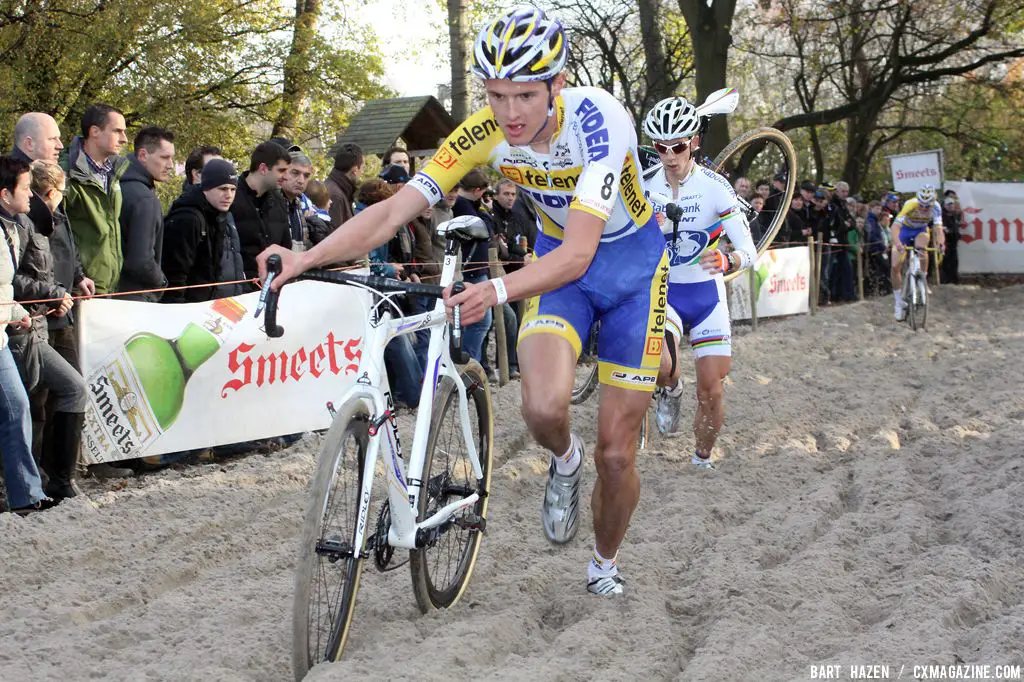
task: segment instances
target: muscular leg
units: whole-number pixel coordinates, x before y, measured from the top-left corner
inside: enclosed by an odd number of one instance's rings
[[[614,558],[625,535],[630,519],[639,499],[640,481],[634,466],[636,444],[643,416],[650,404],[651,393],[602,384],[599,410],[597,446],[595,450],[597,477],[592,497],[592,508],[597,551],[604,557]]]
[[[681,372],[681,351],[678,337],[677,339],[673,333],[671,342],[674,346],[675,356],[675,366],[673,370],[671,357],[669,347],[669,334],[666,335],[661,355],[659,372],[656,384],[660,387],[673,387],[677,384],[679,376]]]
[[[521,376],[522,414],[531,433],[537,443],[560,457],[570,447],[569,407],[576,366],[576,353],[568,340],[552,334],[535,334],[521,340],[518,349]]]
[[[927,249],[930,245],[929,234],[927,231],[920,234],[915,237],[914,245],[919,249]],[[926,281],[929,267],[929,259],[927,251],[923,251],[923,255],[920,259],[920,267]]]
[[[709,456],[716,441],[724,420],[724,392],[722,383],[731,368],[731,356],[706,356],[696,359],[697,391],[697,408],[694,421],[695,447],[698,452]]]
[[[902,263],[903,249],[898,243],[894,241],[890,260],[891,266],[891,281],[894,293],[901,291],[902,283]]]

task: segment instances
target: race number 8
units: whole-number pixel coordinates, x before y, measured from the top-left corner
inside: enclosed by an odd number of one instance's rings
[[[607,173],[604,178],[600,192],[601,198],[607,201],[612,197],[612,185],[614,181],[614,173]]]

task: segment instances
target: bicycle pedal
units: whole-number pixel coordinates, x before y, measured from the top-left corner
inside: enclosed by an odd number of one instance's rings
[[[454,524],[465,530],[474,530],[479,531],[482,533],[486,531],[486,519],[475,514],[468,514],[454,520]]]

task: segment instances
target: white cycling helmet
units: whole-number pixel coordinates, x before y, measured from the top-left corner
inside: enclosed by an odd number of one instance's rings
[[[658,102],[648,113],[643,124],[644,132],[653,140],[657,141],[681,138],[691,138],[699,132],[701,125],[701,119],[695,107],[682,97],[671,97]]]
[[[531,6],[522,6],[511,10],[483,27],[475,40],[473,73],[482,79],[506,79],[518,82],[549,81],[563,70],[567,57],[567,42],[562,24],[556,19],[549,18],[541,9]]]
[[[926,206],[931,204],[936,198],[935,188],[931,184],[926,184],[917,191],[916,196],[918,203]]]

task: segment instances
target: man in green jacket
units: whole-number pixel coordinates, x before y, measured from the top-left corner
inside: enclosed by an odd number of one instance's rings
[[[96,104],[89,106],[82,117],[81,135],[73,139],[64,164],[67,177],[64,206],[71,229],[76,239],[85,274],[94,281],[97,295],[116,291],[123,263],[122,244],[119,220],[122,202],[120,179],[129,166],[128,160],[118,155],[122,147],[127,142],[125,118],[119,110],[104,104]]]

